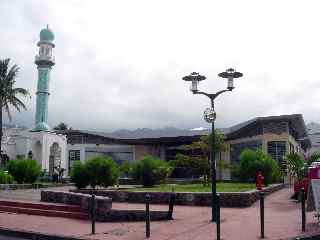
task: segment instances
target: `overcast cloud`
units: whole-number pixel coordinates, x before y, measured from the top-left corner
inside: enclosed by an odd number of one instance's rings
[[[34,57],[38,50],[36,46],[40,30],[48,24],[55,34],[55,46],[54,53],[56,62],[51,75],[49,109],[49,124],[53,126],[60,122],[65,122],[74,128],[110,131],[123,128],[131,129],[144,127],[155,128],[170,126],[182,128],[208,127],[202,116],[204,109],[209,106],[209,100],[204,97],[192,95],[187,84],[180,78],[195,71],[207,76],[207,80],[201,85],[202,89],[211,92],[224,88],[226,84],[225,79],[218,79],[217,74],[229,67],[233,67],[242,72],[244,77],[235,82],[236,88],[233,92],[222,95],[216,100],[217,122],[218,127],[226,127],[254,117],[283,114],[302,113],[306,122],[314,121],[320,122],[319,108],[320,94],[320,76],[318,72],[320,51],[319,15],[320,1],[247,1],[243,0],[225,1],[149,0],[105,1],[81,0],[77,1],[9,0],[0,0],[0,58],[10,58],[22,68],[16,85],[29,89],[33,96],[31,100],[26,100],[28,111],[19,114],[15,113],[13,122],[22,124],[32,127],[34,122],[37,73]]]

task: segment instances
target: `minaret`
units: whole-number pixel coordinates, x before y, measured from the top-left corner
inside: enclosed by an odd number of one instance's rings
[[[38,79],[36,96],[36,106],[35,127],[34,131],[49,131],[50,129],[47,123],[48,119],[48,99],[50,94],[49,92],[50,72],[52,67],[55,63],[54,61],[54,57],[52,54],[52,49],[56,46],[53,44],[54,36],[53,32],[49,29],[47,24],[47,28],[41,30],[40,35],[40,41],[36,44],[39,48],[39,54],[35,58],[35,64],[37,65],[38,73]]]

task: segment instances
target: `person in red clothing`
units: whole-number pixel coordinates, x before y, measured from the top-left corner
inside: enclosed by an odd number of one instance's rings
[[[262,189],[264,186],[264,176],[263,176],[261,171],[258,171],[258,173],[256,179],[256,186],[257,190],[262,190]]]

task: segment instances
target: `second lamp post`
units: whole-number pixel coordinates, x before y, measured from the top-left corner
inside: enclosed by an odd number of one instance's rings
[[[232,91],[234,88],[233,83],[233,79],[242,77],[243,75],[242,73],[238,72],[231,68],[230,68],[223,72],[218,74],[218,76],[224,78],[228,79],[227,89],[222,90],[217,92],[213,94],[206,93],[198,90],[198,86],[199,82],[206,79],[206,77],[201,75],[198,73],[194,72],[187,76],[183,77],[183,80],[192,82],[190,89],[193,94],[199,94],[204,95],[210,98],[211,108],[207,108],[204,112],[204,118],[207,122],[212,124],[212,134],[211,132],[212,138],[210,150],[211,170],[212,194],[212,221],[215,222],[217,218],[216,214],[217,212],[216,205],[217,207],[216,200],[216,171],[215,148],[215,129],[214,122],[216,118],[216,114],[214,108],[214,101],[216,97],[225,92]]]

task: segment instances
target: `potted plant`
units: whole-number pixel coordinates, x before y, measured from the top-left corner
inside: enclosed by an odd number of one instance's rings
[[[307,178],[307,174],[308,166],[305,162],[302,156],[297,153],[291,153],[286,156],[286,157],[289,175],[294,178],[294,196],[291,198],[298,199],[299,193],[302,187],[305,189],[305,193],[309,192],[308,191],[309,183],[309,179]]]

